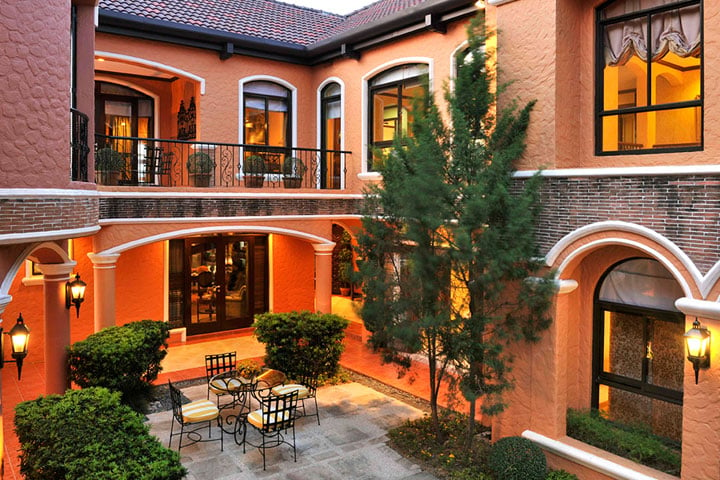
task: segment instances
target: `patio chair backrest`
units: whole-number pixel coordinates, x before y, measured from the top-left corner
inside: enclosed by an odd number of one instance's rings
[[[207,381],[209,381],[214,375],[232,370],[236,368],[236,353],[235,351],[229,352],[217,354],[213,354],[205,355]]]
[[[171,381],[168,381],[168,385],[174,418],[179,422],[182,423],[183,418],[182,415],[182,395],[179,389],[172,384]]]
[[[286,430],[294,426],[294,421],[296,416],[295,412],[297,407],[298,397],[298,392],[294,391],[283,395],[270,395],[262,399],[261,404],[262,414],[263,432],[267,433],[282,430]]]

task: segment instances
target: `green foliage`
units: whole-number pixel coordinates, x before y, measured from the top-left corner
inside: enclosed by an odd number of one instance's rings
[[[582,411],[569,409],[567,413],[567,435],[574,438],[607,451],[672,475],[679,476],[681,464],[681,456],[680,445],[676,442],[651,434],[646,426],[632,426],[624,425],[605,419],[596,411]]]
[[[467,420],[464,416],[456,412],[442,410],[439,417],[439,424],[445,438],[444,442],[438,442],[433,422],[429,416],[406,422],[402,425],[388,432],[391,447],[404,455],[422,464],[424,470],[432,470],[440,473],[439,477],[454,480],[490,480],[489,473],[485,467],[489,444],[480,434],[480,429],[475,430],[473,436],[474,441],[470,448],[466,448],[462,434]]]
[[[108,327],[68,347],[69,379],[82,388],[93,387],[102,387],[121,392],[123,401],[139,411],[143,411],[150,393],[151,385],[161,371],[161,362],[167,354],[166,348],[169,335],[169,325],[163,321],[143,320],[118,327]]]
[[[563,470],[554,470],[549,472],[545,478],[545,480],[579,480],[575,474],[570,473]]]
[[[187,472],[180,462],[179,454],[162,446],[159,440],[151,435],[141,416],[128,407],[120,403],[120,394],[111,392],[104,388],[90,388],[81,390],[68,390],[65,395],[50,395],[16,405],[15,428],[21,447],[21,472],[26,480],[96,480],[174,480],[184,478]]]
[[[340,357],[344,349],[343,341],[349,321],[337,315],[295,311],[286,313],[268,313],[256,315],[254,325],[256,338],[265,344],[266,352],[265,363],[267,367],[283,371],[290,379],[297,378],[303,368],[310,368],[322,377],[333,377],[338,371]]]
[[[266,171],[266,167],[264,159],[259,155],[252,155],[245,159],[243,166],[243,173],[250,175],[263,175]]]
[[[187,164],[188,172],[191,174],[211,174],[215,166],[214,161],[208,153],[204,152],[195,152],[188,156]]]
[[[294,178],[302,178],[307,170],[307,168],[304,163],[300,158],[294,157],[289,157],[284,160],[282,172],[285,177]]]
[[[437,425],[437,397],[448,365],[452,364],[459,374],[459,388],[471,407],[467,432],[472,431],[476,399],[481,398],[485,414],[496,414],[504,408],[501,394],[512,386],[510,371],[512,357],[505,352],[510,342],[535,341],[551,322],[547,313],[555,290],[554,273],[545,271],[534,235],[540,207],[540,175],[521,182],[514,178],[514,165],[524,153],[526,134],[534,101],[518,108],[509,100],[496,116],[497,100],[490,87],[494,81],[486,64],[484,19],[481,13],[468,27],[469,53],[458,59],[458,73],[454,88],[445,90],[450,122],[446,124],[428,89],[412,103],[412,136],[396,139],[393,147],[380,161],[381,183],[368,189],[363,212],[363,233],[358,237],[359,279],[363,283],[364,302],[361,313],[373,345],[384,352],[386,359],[406,368],[411,361],[406,351],[421,351],[428,361],[431,413]]]
[[[544,480],[547,473],[546,457],[540,447],[531,441],[522,437],[505,437],[493,444],[488,457],[488,466],[496,479],[509,480]]]
[[[97,150],[95,153],[95,169],[99,171],[122,171],[125,167],[125,161],[123,155],[110,147],[105,147]]]

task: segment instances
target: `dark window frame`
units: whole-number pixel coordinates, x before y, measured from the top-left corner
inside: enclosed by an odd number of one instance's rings
[[[285,128],[285,144],[279,147],[292,147],[292,128],[293,122],[292,99],[292,91],[288,88],[276,82],[269,80],[258,80],[254,81],[243,83],[243,121],[246,117],[248,99],[262,100],[264,102],[265,128],[265,144],[254,143],[251,145],[260,145],[269,146],[269,125],[268,121],[269,117],[269,102],[272,100],[282,101],[286,107],[287,120]],[[247,87],[253,83],[270,83],[281,88],[286,92],[285,96],[266,94],[262,94],[246,91]],[[243,144],[250,144],[246,137],[246,130],[243,126]]]
[[[341,138],[344,133],[342,130],[342,88],[339,83],[332,81],[323,87],[320,94],[320,102],[321,124],[320,128],[321,142],[320,147],[322,151],[322,160],[321,165],[320,184],[321,188],[340,188],[340,184],[334,185],[328,185],[327,176],[327,172],[329,160],[328,156],[332,154],[327,152],[328,148],[327,141],[327,120],[328,106],[333,103],[337,102],[340,106],[341,112],[340,122],[341,126]],[[326,92],[331,88],[336,86],[340,89],[340,93],[329,95]],[[337,161],[339,166],[340,158],[332,159]],[[338,171],[338,177],[340,176]]]
[[[387,140],[375,141],[374,136],[374,120],[375,114],[374,103],[374,99],[376,92],[396,86],[396,103],[398,106],[398,116],[396,120],[398,125],[402,125],[402,110],[403,90],[409,86],[422,86],[422,78],[429,73],[429,65],[425,63],[420,62],[416,63],[408,63],[395,66],[382,71],[378,73],[368,80],[368,121],[367,125],[368,131],[367,171],[374,171],[373,166],[373,155],[375,150],[387,148],[393,145],[394,140]],[[424,66],[428,71],[426,73],[398,80],[388,81],[380,84],[372,85],[373,81],[380,77],[388,74],[394,71],[410,67],[419,67]]]
[[[621,15],[605,20],[601,18],[603,10],[610,5],[622,0],[608,0],[597,7],[595,11],[595,83],[595,156],[638,155],[679,152],[698,151],[704,150],[704,37],[704,17],[703,0],[686,0]],[[656,14],[678,9],[699,4],[701,21],[700,32],[701,43],[700,60],[700,98],[694,100],[655,105],[604,110],[604,27],[611,24],[620,23],[647,16],[648,31],[647,38],[651,38],[650,33],[651,26],[650,17]],[[648,148],[633,150],[613,150],[603,151],[603,119],[610,116],[663,111],[691,107],[700,107],[699,145],[655,148]],[[651,56],[647,55],[646,79],[648,87],[648,96],[650,96],[652,81]]]
[[[601,384],[647,397],[664,401],[678,405],[683,405],[683,392],[651,384],[647,382],[648,370],[647,358],[643,360],[641,380],[611,373],[603,370],[604,337],[604,325],[603,312],[607,311],[644,316],[644,340],[647,341],[648,329],[648,318],[680,323],[684,324],[685,318],[682,313],[599,300],[600,289],[609,274],[623,263],[640,258],[636,257],[622,260],[610,266],[603,274],[596,285],[593,301],[592,375],[591,408],[597,409],[599,405],[599,392]]]

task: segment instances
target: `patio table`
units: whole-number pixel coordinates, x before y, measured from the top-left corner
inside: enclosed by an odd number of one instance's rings
[[[244,427],[245,418],[251,410],[251,402],[254,395],[257,382],[255,378],[248,378],[241,376],[237,370],[222,372],[212,377],[210,381],[214,388],[224,391],[232,397],[232,401],[219,406],[220,414],[229,409],[233,409],[233,412],[224,416],[223,421],[222,428],[224,432],[233,435],[237,444],[242,444],[242,440],[238,441],[238,437],[242,438],[242,431]]]

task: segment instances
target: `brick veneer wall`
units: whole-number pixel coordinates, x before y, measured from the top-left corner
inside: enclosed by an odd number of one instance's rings
[[[703,175],[681,176],[575,177],[546,177],[542,192],[543,211],[539,219],[538,241],[543,255],[564,236],[581,227],[597,222],[612,220],[629,222],[644,226],[668,238],[686,253],[704,274],[720,259],[720,176]],[[516,188],[524,181],[518,178]]]
[[[47,232],[57,230],[74,229],[97,226],[99,210],[97,197],[60,197],[54,198],[32,197],[20,198],[0,198],[0,235],[9,234]]]
[[[227,198],[151,198],[102,198],[100,202],[100,219],[143,218],[191,218],[214,217],[293,215],[337,215],[360,214],[361,199],[340,199],[336,198],[326,199],[280,198],[241,198],[237,199]]]

